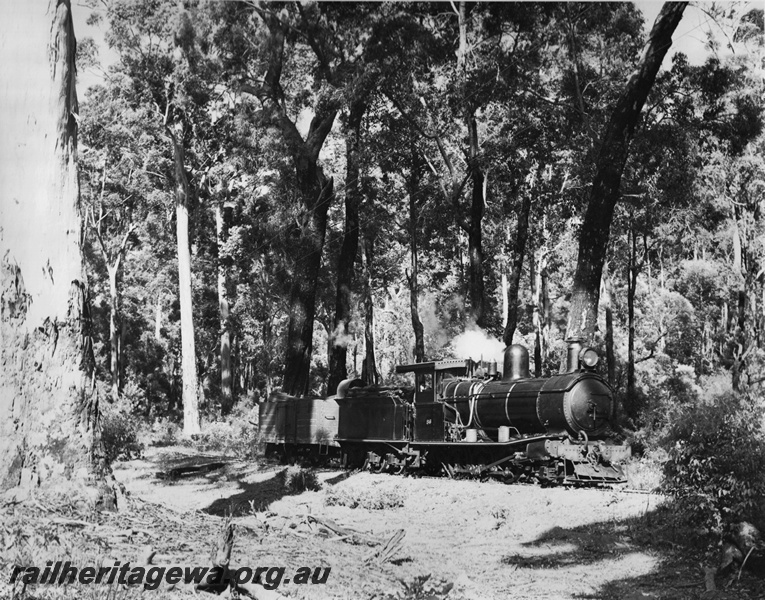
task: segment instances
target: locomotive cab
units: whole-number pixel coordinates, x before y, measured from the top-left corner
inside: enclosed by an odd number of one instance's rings
[[[445,407],[440,398],[446,382],[453,380],[470,377],[474,374],[475,366],[471,360],[444,360],[396,366],[396,374],[412,373],[414,377],[414,400],[410,416],[412,441],[444,441]]]

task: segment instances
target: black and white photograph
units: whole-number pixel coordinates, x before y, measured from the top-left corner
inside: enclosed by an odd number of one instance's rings
[[[535,1],[5,0],[0,3],[0,598],[11,600],[255,599],[260,600],[763,600],[765,596],[765,31],[763,1]]]

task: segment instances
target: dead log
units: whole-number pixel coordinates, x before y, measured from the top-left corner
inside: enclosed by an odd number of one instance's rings
[[[200,465],[195,465],[183,466],[172,468],[166,471],[161,471],[156,473],[155,476],[160,479],[177,479],[181,477],[197,474],[206,473],[223,468],[228,464],[224,462],[212,462]]]

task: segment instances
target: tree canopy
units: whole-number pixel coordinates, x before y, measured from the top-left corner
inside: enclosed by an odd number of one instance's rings
[[[524,343],[532,350],[537,375],[555,371],[566,335],[583,335],[608,357],[607,371],[633,424],[647,421],[651,386],[688,368],[698,378],[722,373],[738,390],[760,385],[765,319],[762,234],[762,48],[762,11],[716,14],[735,52],[728,54],[711,42],[708,60],[696,65],[677,52],[666,70],[660,68],[685,4],[668,2],[651,28],[631,3],[172,3],[108,2],[103,18],[109,44],[118,57],[100,86],[90,89],[81,110],[83,203],[87,213],[86,256],[93,291],[98,377],[149,415],[172,415],[185,403],[184,388],[211,413],[267,396],[279,387],[290,394],[330,394],[346,376],[394,382],[394,365],[468,352],[489,359],[493,345],[468,350],[454,346],[464,332],[478,329],[489,339]],[[181,302],[179,266],[188,249],[190,300]],[[181,218],[188,218],[188,240],[172,233]],[[92,44],[82,45],[81,61],[95,61]],[[191,307],[191,325],[182,325],[183,306]]]

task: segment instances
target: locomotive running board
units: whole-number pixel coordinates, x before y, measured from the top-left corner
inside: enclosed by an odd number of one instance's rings
[[[495,447],[508,447],[548,440],[560,440],[564,437],[556,435],[543,435],[531,437],[511,440],[505,442],[492,442],[481,441],[473,442],[459,441],[455,442],[447,441],[432,441],[420,440],[416,441],[406,440],[343,438],[334,438],[337,443],[355,443],[360,444],[377,443],[392,446],[399,444],[403,446],[409,445],[416,446],[457,446],[462,447],[466,446]]]

